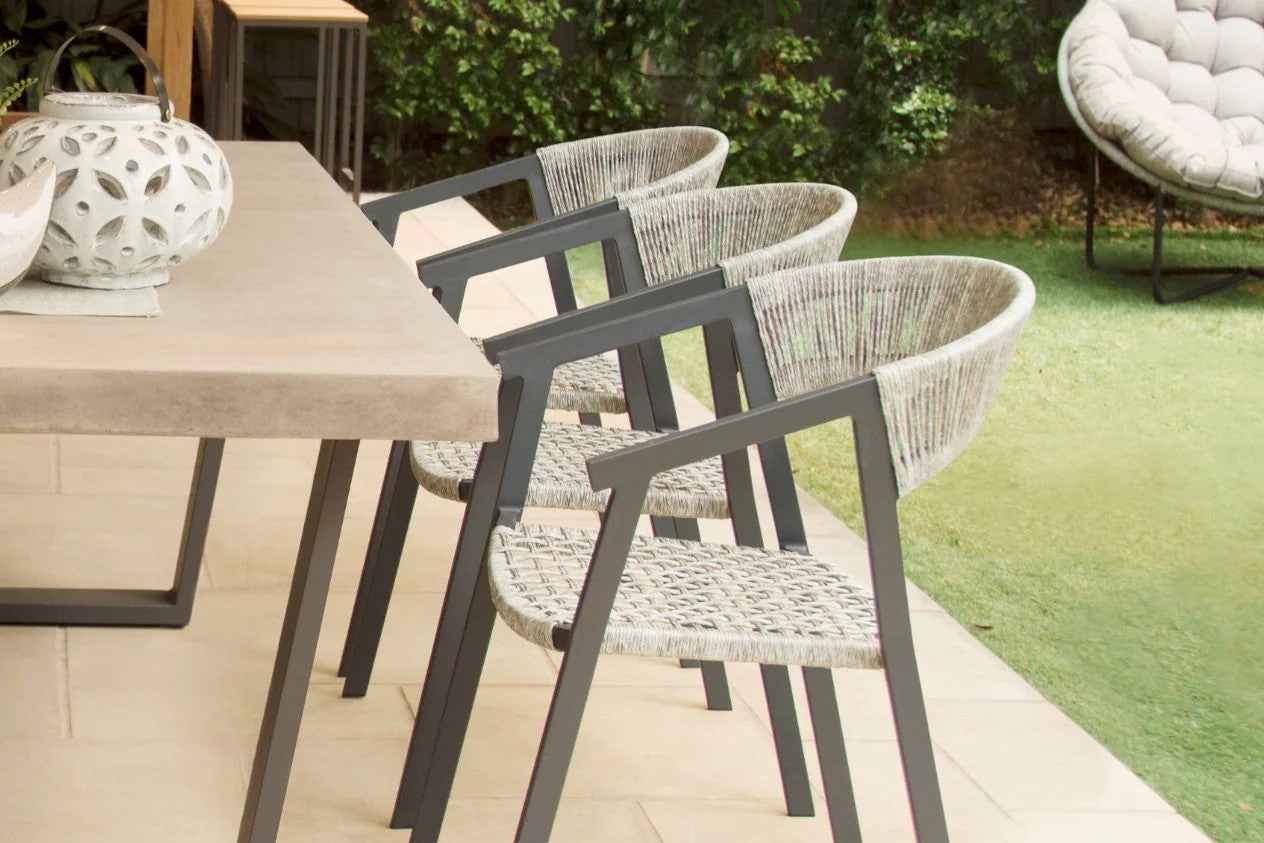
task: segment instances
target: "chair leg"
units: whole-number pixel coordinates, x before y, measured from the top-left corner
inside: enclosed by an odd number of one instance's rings
[[[1163,228],[1165,220],[1165,206],[1162,188],[1156,186],[1155,191],[1153,209],[1153,228],[1152,259],[1150,276],[1152,297],[1156,303],[1166,303],[1164,292],[1162,288],[1163,266],[1162,254],[1163,234]]]
[[[1264,269],[1257,267],[1164,267],[1163,254],[1163,231],[1165,219],[1165,199],[1161,186],[1155,186],[1153,202],[1152,255],[1149,269],[1125,270],[1132,275],[1146,275],[1150,279],[1152,298],[1158,305],[1185,302],[1232,287],[1249,278],[1264,278]],[[1094,250],[1094,235],[1099,181],[1100,155],[1095,147],[1090,154],[1085,224],[1085,257],[1089,269],[1099,269]],[[1170,276],[1210,276],[1221,274],[1225,276],[1178,291],[1172,291],[1165,286],[1164,279]]]
[[[409,843],[437,843],[445,816],[496,618],[485,566],[480,566],[463,625],[464,629],[449,665],[432,660],[397,800],[391,828],[413,827]],[[430,722],[422,718],[433,718],[433,733],[426,728]],[[446,676],[432,676],[437,670],[446,670]]]
[[[486,585],[479,582],[492,524],[481,518],[472,518],[475,509],[484,509],[480,500],[472,498],[468,505],[458,542],[425,678],[419,706],[391,821],[391,828],[412,828],[422,808],[423,796],[428,788],[429,772],[443,739],[449,701],[456,692],[454,682],[467,680],[461,660],[474,658],[466,653],[466,642],[477,622],[476,610],[485,616],[488,636],[494,612]],[[471,699],[474,690],[467,689]],[[480,598],[479,588],[485,590]]]
[[[704,692],[707,702],[708,709],[714,711],[731,711],[733,706],[724,663],[717,662],[702,662],[700,665]]]
[[[874,383],[870,401],[855,412],[852,418],[877,623],[886,677],[917,840],[921,843],[947,843],[948,837],[914,647],[900,539],[897,507],[898,493],[888,436]]]
[[[791,816],[808,817],[814,815],[814,805],[788,668],[780,665],[760,665],[766,701],[770,716],[787,812]]]
[[[948,835],[934,757],[911,635],[888,635],[884,629],[883,650],[886,667],[886,676],[916,834],[919,843],[947,843]]]
[[[1262,277],[1259,268],[1247,267],[1231,270],[1228,275],[1175,292],[1166,289],[1163,282],[1166,275],[1210,275],[1227,269],[1218,267],[1204,269],[1179,267],[1165,270],[1163,259],[1163,231],[1166,217],[1164,195],[1161,187],[1156,187],[1153,203],[1153,230],[1152,259],[1149,273],[1153,300],[1159,304],[1169,304],[1188,301],[1229,288],[1251,277]]]
[[[346,679],[342,693],[343,697],[362,697],[367,692],[403,550],[418,490],[418,483],[406,461],[396,473],[394,486],[389,495],[389,503],[380,536],[380,543],[375,561],[366,560],[366,571],[371,575],[365,591],[362,613],[352,631],[354,638],[354,648],[347,666]]]
[[[1097,207],[1097,192],[1100,174],[1100,159],[1098,149],[1093,145],[1089,159],[1089,165],[1085,225],[1085,257],[1087,266],[1091,269],[1098,269],[1094,251],[1094,235]]]
[[[380,551],[383,531],[387,522],[394,490],[399,472],[405,468],[408,442],[393,442],[389,452],[382,486],[352,612],[337,673],[338,677],[345,677],[354,652],[364,610]]]
[[[598,651],[594,647],[583,654],[568,652],[564,659],[552,700],[515,839],[515,843],[546,843],[550,837],[595,671]]]
[[[825,792],[828,814],[835,843],[855,843],[861,840],[861,835],[855,797],[839,715],[835,690],[831,671],[823,668],[803,668],[803,675]]]

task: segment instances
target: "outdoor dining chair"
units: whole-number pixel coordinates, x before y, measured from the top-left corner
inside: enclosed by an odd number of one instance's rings
[[[526,181],[538,222],[494,239],[506,248],[517,238],[538,238],[557,227],[620,210],[646,198],[715,187],[727,157],[728,140],[721,132],[705,127],[686,126],[649,129],[608,135],[541,147],[534,154],[365,203],[362,210],[393,245],[402,213],[518,180]],[[369,633],[369,643],[360,645],[369,579],[380,555],[399,555],[404,535],[387,532],[384,527],[403,509],[411,509],[407,442],[394,442],[390,449],[360,585],[337,675],[348,678],[344,696],[362,695],[369,676],[356,652],[376,652],[376,634]],[[575,411],[585,423],[600,424],[600,413],[628,413],[619,365],[603,355],[590,359],[575,361],[557,373],[548,403],[551,409]],[[459,317],[471,274],[444,273],[443,267],[464,255],[479,254],[480,242],[416,261],[419,275],[455,322]],[[563,251],[543,254],[557,313],[575,310],[576,300]],[[608,276],[618,272],[612,244],[602,243]]]
[[[617,214],[583,220],[535,239],[525,258],[605,240],[616,246],[621,281],[628,290],[657,289],[670,298],[693,295],[785,267],[805,266],[838,257],[857,211],[854,196],[835,186],[803,183],[747,186],[698,191],[642,201]],[[411,825],[418,788],[413,784],[432,752],[446,688],[443,684],[464,627],[464,610],[491,531],[500,517],[493,497],[478,493],[473,480],[481,449],[448,442],[414,442],[411,447],[413,473],[395,495],[408,504],[386,528],[391,535],[405,533],[418,484],[438,495],[467,502],[409,755],[392,824],[396,827]],[[536,434],[514,470],[532,478],[519,505],[601,512],[605,497],[591,491],[584,472],[584,457],[662,435],[661,402],[647,400],[648,390],[627,388],[634,429],[544,422],[551,377],[544,382],[540,403],[526,411]],[[656,534],[697,539],[699,518],[724,519],[732,515],[724,487],[735,482],[750,489],[749,472],[724,471],[717,460],[698,470],[663,476],[646,502],[645,513],[668,521],[655,523]],[[787,672],[773,667],[763,677],[772,708],[788,808],[794,814],[810,814],[812,804]],[[348,678],[362,694],[383,624],[400,557],[381,554],[368,577],[356,654]],[[444,272],[476,274],[524,259],[522,238],[504,242],[491,241],[469,255],[453,257]],[[702,664],[709,708],[731,708],[721,663]],[[626,377],[635,372],[649,380],[645,343],[618,348]],[[549,320],[518,330],[548,336]],[[501,338],[491,338],[484,344],[490,360]],[[785,455],[780,482],[793,485]],[[603,307],[614,307],[631,296],[624,294]],[[664,368],[652,376],[667,383]]]
[[[1034,302],[1034,288],[1025,273],[1004,264],[973,258],[933,257],[865,260],[787,270],[694,298],[671,301],[656,289],[558,319],[555,327],[576,329],[544,339],[529,332],[494,346],[503,375],[500,403],[501,439],[487,446],[474,481],[477,496],[490,489],[499,521],[470,595],[464,635],[449,675],[438,740],[424,784],[412,843],[438,839],[496,614],[520,637],[565,654],[519,823],[516,843],[543,843],[550,835],[599,653],[802,666],[834,841],[861,839],[831,668],[885,669],[916,835],[921,843],[943,843],[948,837],[912,640],[896,503],[958,457],[979,430]],[[600,531],[527,524],[518,518],[529,475],[516,470],[535,441],[535,416],[552,370],[564,361],[698,326],[707,326],[709,351],[734,345],[750,410],[725,415],[712,423],[654,438],[587,460],[591,489],[611,495]],[[758,445],[761,458],[788,434],[849,417],[852,422],[872,586],[865,585],[828,560],[810,555],[805,545],[789,552],[779,517],[785,491],[769,488],[780,549],[739,538],[738,546],[633,535],[657,477],[719,457],[727,462]],[[730,485],[730,507],[748,509],[750,505]],[[661,306],[632,311],[628,299]],[[728,388],[712,369],[713,388]]]
[[[400,215],[427,205],[517,181],[526,181],[537,220],[558,224],[588,215],[601,215],[648,198],[716,186],[727,157],[729,142],[721,132],[707,127],[688,126],[655,128],[605,135],[542,147],[531,155],[374,200],[361,208],[388,241],[394,244]],[[550,408],[580,412],[588,423],[598,423],[597,413],[627,413],[618,369],[608,359],[602,357],[575,362],[558,373],[550,401]],[[470,277],[435,276],[426,268],[438,255],[417,261],[418,273],[453,319],[458,321]],[[564,252],[543,255],[557,313],[575,310],[576,301]],[[537,236],[551,226],[538,224],[517,230],[524,237]],[[608,273],[613,256],[604,245]],[[475,243],[454,251],[461,252],[478,247]],[[402,455],[391,460],[402,465]]]
[[[537,222],[578,214],[600,215],[647,198],[690,190],[715,187],[727,158],[729,142],[721,132],[704,126],[655,128],[605,135],[541,147],[529,155],[386,196],[364,204],[361,208],[388,241],[394,244],[401,215],[442,201],[521,181],[526,183]],[[574,310],[576,305],[565,255],[559,252],[544,256],[556,308],[558,313]],[[459,316],[469,278],[433,284],[424,277],[424,259],[418,261],[418,270],[453,319]],[[616,371],[607,385],[619,383]],[[601,402],[601,397],[592,397],[588,403]],[[538,227],[526,226],[527,231],[539,231]]]

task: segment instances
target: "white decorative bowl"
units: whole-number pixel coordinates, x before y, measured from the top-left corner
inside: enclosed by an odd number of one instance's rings
[[[124,94],[45,91],[38,116],[20,121],[0,135],[0,188],[15,183],[47,161],[57,166],[55,194],[48,231],[33,263],[46,280],[67,285],[108,289],[127,289],[160,285],[169,281],[169,270],[207,248],[221,233],[232,205],[232,178],[221,150],[204,131],[189,122],[171,118],[170,103],[160,75],[138,44],[114,30],[110,32],[128,41],[154,78],[159,97]],[[51,69],[72,39],[66,41],[50,63]],[[83,32],[106,31],[110,28],[94,27]]]
[[[21,280],[30,266],[44,236],[53,198],[55,169],[51,164],[45,163],[18,184],[0,192],[0,293],[5,292]]]

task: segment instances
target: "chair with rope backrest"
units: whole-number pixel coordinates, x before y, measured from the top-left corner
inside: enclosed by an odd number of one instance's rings
[[[581,219],[609,214],[648,198],[716,186],[727,157],[728,140],[721,132],[705,127],[688,126],[647,129],[543,146],[530,155],[370,201],[361,208],[388,241],[394,244],[402,215],[436,203],[518,181],[526,181],[538,222],[495,239],[509,244],[514,236],[531,238]],[[338,673],[344,677],[356,672],[355,655],[363,621],[367,584],[380,555],[397,553],[403,536],[385,531],[394,511],[410,505],[411,474],[407,471],[408,442],[392,443],[364,565],[364,578],[358,592]],[[586,423],[598,423],[600,413],[627,413],[619,367],[605,357],[576,361],[558,374],[550,400],[550,408],[578,412]],[[417,260],[418,273],[454,320],[458,321],[469,280],[428,270],[438,262],[479,249],[483,241]],[[543,255],[558,313],[574,311],[576,302],[565,254],[560,251]],[[607,274],[618,272],[607,247]]]
[[[494,483],[478,482],[476,468],[488,460],[487,450],[448,442],[418,442],[411,445],[415,481],[437,495],[468,501],[458,542],[393,824],[397,827],[411,825],[420,791],[418,781],[428,768],[448,692],[448,675],[459,643],[475,575],[484,557],[488,533],[511,511],[519,515],[525,506],[601,512],[606,496],[593,493],[585,477],[585,457],[656,438],[675,426],[674,407],[667,425],[662,402],[648,399],[647,381],[661,381],[671,394],[658,343],[650,341],[617,348],[625,375],[633,430],[544,421],[552,377],[532,385],[532,396],[539,398],[519,415],[519,455],[507,471],[527,481],[521,499],[510,505],[497,500]],[[855,216],[856,199],[839,187],[817,184],[775,184],[697,191],[643,201],[612,217],[585,220],[533,242],[534,254],[601,241],[612,242],[626,289],[638,292],[614,298],[600,308],[641,308],[639,296],[652,291],[665,300],[678,300],[785,267],[805,266],[838,257]],[[697,518],[733,519],[735,532],[747,529],[749,519],[735,517],[724,489],[735,484],[743,497],[752,493],[750,476],[736,461],[728,469],[717,459],[698,469],[662,476],[644,504],[658,535],[698,538]],[[786,671],[772,668],[764,680],[777,715],[777,735],[790,813],[810,813],[811,800]],[[399,556],[381,556],[370,579],[365,626],[380,635]],[[493,242],[482,248],[477,261],[463,256],[457,265],[441,266],[442,273],[476,274],[523,259],[521,238],[501,249]],[[549,337],[557,332],[552,319],[485,341],[484,349],[493,361],[499,344]],[[702,665],[709,708],[730,708],[722,664]],[[783,488],[794,485],[784,457],[775,472]],[[555,318],[568,326],[582,323],[590,308]],[[406,529],[408,512],[401,512],[398,529]],[[718,347],[712,351],[722,360],[726,352]],[[367,674],[358,675],[362,687],[367,687]],[[727,364],[736,383],[735,362]],[[370,639],[361,632],[361,647]]]
[[[516,459],[517,437],[530,438],[531,423],[520,429],[516,414],[532,380],[570,358],[705,324],[722,343],[735,342],[750,410],[588,460],[592,488],[611,493],[601,532],[530,524],[510,518],[496,528],[471,599],[468,626],[452,671],[453,688],[436,753],[446,767],[430,772],[413,842],[437,839],[465,733],[464,711],[474,701],[483,654],[497,612],[522,638],[565,653],[516,838],[519,843],[543,843],[549,837],[599,653],[802,666],[834,840],[860,840],[860,830],[830,668],[885,668],[917,838],[922,843],[948,840],[911,634],[895,503],[950,463],[978,432],[1035,299],[1028,276],[1010,266],[980,259],[933,257],[867,260],[793,269],[750,280],[744,285],[628,315],[617,309],[591,314],[579,331],[497,350],[507,386],[502,391],[503,436],[480,474]],[[758,444],[762,462],[786,435],[845,417],[852,419],[873,588],[805,549],[787,553],[782,518],[786,502],[770,489],[780,550],[634,535],[643,502],[656,476],[720,455],[729,460]],[[504,472],[500,500],[510,506],[523,491],[524,479]]]

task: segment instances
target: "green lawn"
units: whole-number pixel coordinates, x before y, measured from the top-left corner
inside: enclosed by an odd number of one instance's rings
[[[846,257],[944,253],[985,256],[1015,264],[1030,273],[1039,292],[1035,312],[982,434],[958,461],[900,505],[910,576],[969,629],[1209,834],[1221,841],[1264,840],[1264,434],[1264,290],[1257,287],[1163,308],[1151,303],[1144,281],[1086,271],[1077,237],[957,238],[929,241],[853,235]],[[856,529],[860,529],[848,430],[840,425],[803,436],[791,444],[800,484]],[[1243,235],[1195,238],[1169,237],[1169,255],[1174,261],[1232,263],[1262,259],[1264,240]],[[673,373],[698,395],[706,389],[699,342],[681,335],[667,346]],[[573,255],[583,299],[602,296],[597,256],[591,251]],[[1103,257],[1144,262],[1149,239],[1140,235],[1103,245]]]

